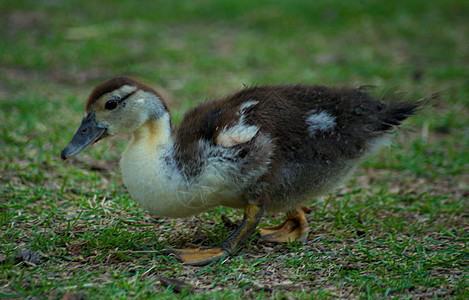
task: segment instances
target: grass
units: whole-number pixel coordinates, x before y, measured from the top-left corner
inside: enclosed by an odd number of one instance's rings
[[[464,299],[469,297],[469,227],[468,220],[469,110],[469,30],[467,1],[303,1],[95,1],[6,1],[0,3],[0,298],[152,298],[185,297],[189,299],[290,298],[451,298]],[[168,96],[175,123],[180,121],[185,110],[203,100],[220,96],[248,85],[268,83],[302,83],[357,86],[374,84],[376,96],[395,88],[412,100],[440,92],[439,103],[409,120],[391,148],[365,162],[352,179],[335,193],[311,202],[312,213],[308,217],[311,228],[308,244],[272,245],[261,243],[256,235],[232,259],[201,267],[185,267],[162,251],[168,246],[217,245],[228,232],[220,219],[224,215],[235,221],[241,219],[241,212],[221,207],[188,219],[156,218],[146,213],[129,198],[120,178],[117,163],[127,139],[118,138],[95,145],[71,162],[60,162],[59,153],[79,125],[86,96],[97,83],[117,74],[129,74],[152,84]],[[27,249],[38,255],[41,261],[33,264],[18,255]],[[281,215],[263,218],[262,225],[280,223]]]

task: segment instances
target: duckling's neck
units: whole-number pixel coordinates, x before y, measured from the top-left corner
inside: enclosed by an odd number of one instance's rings
[[[181,183],[180,179],[172,182],[171,181],[172,176],[178,178],[177,171],[174,167],[173,147],[174,143],[171,134],[171,126],[169,112],[158,119],[153,119],[149,120],[137,129],[123,154],[120,163],[123,180],[133,199],[135,200],[146,209],[157,215],[167,215],[169,216],[178,215],[178,207],[171,205],[165,205],[164,200],[177,194],[178,187]]]
[[[146,143],[149,148],[148,151],[155,152],[155,146],[159,146],[164,145],[170,143],[171,137],[171,126],[170,117],[169,113],[165,113],[163,116],[155,120],[154,119],[150,119],[134,132],[133,135],[132,140],[130,144],[139,144],[142,148]]]
[[[131,183],[137,178],[140,180],[146,171],[148,178],[154,177],[153,173],[155,164],[164,159],[163,157],[172,156],[173,140],[171,136],[171,126],[169,113],[167,113],[157,119],[150,119],[141,126],[134,132],[131,140],[127,146],[122,156],[120,164],[121,166],[124,182],[129,189],[132,190]]]

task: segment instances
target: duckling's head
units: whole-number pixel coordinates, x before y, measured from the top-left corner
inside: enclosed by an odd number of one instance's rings
[[[134,79],[127,77],[115,77],[104,82],[97,86],[91,93],[86,103],[86,114],[80,126],[70,142],[63,150],[60,157],[65,160],[70,157],[77,154],[88,146],[106,137],[121,134],[132,133],[148,121],[152,119],[158,119],[168,114],[167,106],[155,90],[148,86]]]

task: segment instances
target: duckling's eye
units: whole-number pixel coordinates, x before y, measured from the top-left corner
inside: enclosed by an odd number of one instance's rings
[[[107,101],[105,105],[105,109],[110,110],[112,110],[116,108],[118,104],[118,100],[112,99],[114,100],[111,100]]]

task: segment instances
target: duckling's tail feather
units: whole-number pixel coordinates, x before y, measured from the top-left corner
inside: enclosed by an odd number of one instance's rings
[[[392,103],[388,105],[382,110],[379,112],[378,119],[380,122],[377,129],[380,131],[386,131],[391,129],[396,126],[400,125],[403,121],[412,115],[416,113],[421,106],[421,104],[417,102],[400,102],[398,103]]]
[[[393,99],[384,106],[377,114],[377,119],[380,121],[376,129],[378,131],[387,131],[392,129],[398,126],[405,120],[430,104],[432,100],[439,96],[435,94],[431,96],[422,100],[414,101],[397,101]]]

